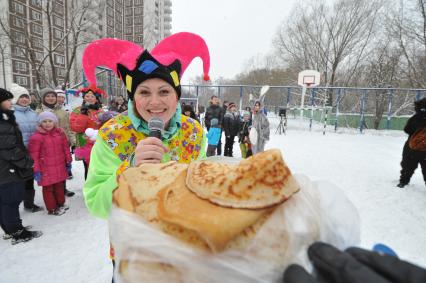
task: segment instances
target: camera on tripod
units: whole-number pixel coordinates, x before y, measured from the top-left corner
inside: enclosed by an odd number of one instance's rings
[[[279,107],[279,112],[278,113],[280,117],[286,117],[286,108],[282,107]]]

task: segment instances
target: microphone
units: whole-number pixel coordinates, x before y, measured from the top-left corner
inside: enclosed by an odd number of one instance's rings
[[[157,117],[152,117],[148,122],[148,127],[150,131],[149,133],[149,137],[155,137],[161,140],[162,136],[162,132],[164,128],[164,124],[163,120]]]

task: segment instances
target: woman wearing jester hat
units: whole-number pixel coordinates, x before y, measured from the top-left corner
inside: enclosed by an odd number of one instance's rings
[[[208,80],[208,74],[210,59],[207,45],[201,37],[192,33],[182,32],[168,37],[163,40],[150,52],[131,42],[115,39],[103,39],[92,42],[86,48],[83,55],[83,66],[85,74],[91,83],[95,83],[95,67],[102,65],[112,69],[124,82],[129,97],[128,112],[124,112],[116,116],[103,125],[99,131],[97,139],[92,151],[88,176],[83,189],[86,204],[90,212],[96,216],[107,219],[111,208],[113,191],[117,188],[117,175],[130,166],[137,166],[144,163],[157,163],[175,160],[181,163],[189,163],[190,161],[204,158],[206,150],[206,138],[200,123],[182,114],[179,101],[181,94],[180,78],[187,67],[195,57],[200,57],[203,62],[204,79]],[[161,139],[149,136],[148,121],[153,117],[159,118],[165,123]]]
[[[92,84],[88,87],[80,89],[78,93],[81,93],[83,98],[83,102],[81,106],[77,107],[71,112],[70,119],[70,129],[76,133],[76,148],[83,148],[87,142],[87,138],[84,133],[85,133],[86,129],[91,128],[98,130],[101,125],[99,118],[104,111],[102,109],[101,96],[106,96],[106,93]],[[87,178],[88,168],[88,164],[83,160],[84,167],[85,171],[85,179]]]

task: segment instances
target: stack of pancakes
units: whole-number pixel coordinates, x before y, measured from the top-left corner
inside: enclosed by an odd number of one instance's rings
[[[188,165],[175,162],[159,164],[145,164],[135,168],[129,168],[119,176],[119,188],[114,191],[113,202],[120,208],[136,214],[143,221],[158,230],[179,239],[181,244],[199,251],[207,256],[212,256],[230,251],[244,251],[273,212],[284,202],[299,190],[299,186],[286,165],[279,150],[268,150],[243,160],[238,164],[233,165],[206,160],[193,162]],[[139,274],[141,282],[149,282],[156,278],[151,276],[154,269],[159,274],[167,274],[167,282],[185,282],[182,271],[167,263],[155,261],[147,262],[121,260],[119,270],[123,278],[129,278],[129,272]],[[265,247],[265,249],[285,249],[285,238],[278,239],[279,247]],[[262,254],[262,250],[255,253]]]

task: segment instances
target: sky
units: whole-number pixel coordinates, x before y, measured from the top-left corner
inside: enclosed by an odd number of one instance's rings
[[[279,26],[288,16],[296,0],[276,0],[254,1],[234,0],[230,1],[220,0],[183,0],[173,1],[172,12],[172,33],[185,31],[195,33],[203,37],[209,47],[211,60],[210,75],[212,80],[222,77],[230,78],[239,73],[244,71],[245,62],[249,59],[260,54],[267,54],[272,48],[272,40]],[[182,79],[184,83],[194,76],[202,75],[202,66],[200,58],[196,58],[186,71]]]

